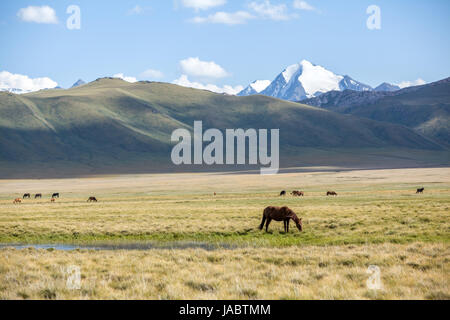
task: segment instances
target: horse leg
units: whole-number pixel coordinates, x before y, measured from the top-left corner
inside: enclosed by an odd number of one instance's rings
[[[264,225],[266,221],[266,217],[263,213],[263,216],[262,221],[259,227],[259,228],[261,231],[264,227]]]
[[[271,218],[267,218],[266,227],[266,232],[268,232],[268,229],[272,219]]]
[[[285,220],[283,220],[284,224],[284,232],[287,233],[287,221]]]
[[[289,229],[290,219],[288,219],[287,222],[287,233],[289,233]]]

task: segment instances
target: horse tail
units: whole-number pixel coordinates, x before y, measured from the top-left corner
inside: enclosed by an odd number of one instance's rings
[[[265,211],[262,218],[261,226],[260,224],[259,229],[262,230],[266,221],[266,218]]]

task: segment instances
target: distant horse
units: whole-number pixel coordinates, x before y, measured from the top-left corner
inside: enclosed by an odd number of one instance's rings
[[[52,198],[60,198],[60,194],[58,193],[54,193],[52,196]]]
[[[304,196],[304,192],[300,191],[294,191],[290,194],[293,196],[296,196],[301,197],[299,196]]]
[[[291,219],[295,222],[297,227],[300,232],[303,230],[302,225],[302,219],[299,219],[296,214],[292,210],[287,207],[274,207],[270,206],[265,209],[263,215],[261,224],[259,227],[260,231],[264,228],[264,224],[266,224],[266,233],[272,220],[279,221],[284,221],[284,230],[287,234],[289,231],[289,223]]]
[[[27,199],[31,199],[31,194],[29,193],[25,193],[27,194],[24,194],[22,198],[24,199],[29,198]]]
[[[53,197],[51,200],[52,203],[55,203],[56,201],[55,197],[54,199]]]
[[[416,194],[422,194],[424,192],[425,188],[420,188],[419,190],[418,188]]]
[[[336,192],[332,191],[328,191],[327,194],[327,196],[337,196],[338,194]]]
[[[97,202],[99,201],[95,198],[97,197],[91,197],[86,201],[89,202]]]
[[[19,198],[18,198],[14,200],[13,204],[19,204],[23,201]]]
[[[40,194],[36,194],[34,198],[36,199],[39,198],[41,199],[42,198],[42,194],[38,193]]]
[[[284,191],[281,191],[280,196],[285,196],[286,195],[286,191],[282,190]]]

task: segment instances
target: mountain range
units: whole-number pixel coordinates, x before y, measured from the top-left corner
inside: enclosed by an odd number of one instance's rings
[[[0,88],[0,92],[8,92],[16,94],[24,94],[28,93],[35,92],[35,90],[27,90],[19,88],[15,88],[3,87],[5,88]],[[80,79],[74,83],[71,88],[86,84],[86,82],[81,79]],[[44,88],[40,90],[60,89],[64,89],[60,86],[57,86],[53,88]]]
[[[370,86],[357,81],[346,75],[338,75],[328,70],[323,67],[312,63],[304,59],[300,63],[291,65],[282,71],[273,81],[265,80],[258,80],[253,82],[238,94],[238,96],[245,96],[259,94],[291,101],[299,101],[304,99],[313,98],[330,91],[343,91],[347,90],[362,91],[392,91],[400,89],[398,86],[384,83],[374,89]]]
[[[342,92],[338,91],[332,91],[310,99],[302,100],[300,103],[318,107],[342,114],[349,114],[369,119],[402,125],[408,127],[442,145],[450,146],[450,78],[425,85],[410,87],[395,91],[384,91],[362,92],[347,90]]]
[[[384,167],[413,166],[428,164],[448,164],[447,148],[405,126],[358,117],[260,95],[241,97],[224,95],[165,83],[143,82],[130,83],[119,79],[103,78],[84,85],[65,90],[47,90],[19,95],[0,91],[0,178],[11,177],[48,177],[55,176],[175,171],[212,170],[234,170],[243,168],[185,166],[177,167],[171,163],[170,154],[173,144],[170,138],[174,129],[184,128],[191,131],[195,120],[202,120],[204,128],[231,129],[280,129],[280,163],[282,167],[305,166]]]
[[[331,91],[340,91],[351,90],[365,92],[365,91],[390,92],[400,90],[399,86],[384,82],[374,89],[370,86],[355,80],[347,75],[339,75],[332,72],[321,66],[312,63],[303,59],[300,63],[294,64],[289,66],[280,73],[273,81],[267,80],[258,80],[254,81],[236,95],[239,96],[246,96],[260,94],[294,102],[306,99],[314,98]],[[0,91],[6,91],[18,94],[30,93],[30,91],[23,90],[19,88],[0,88]],[[72,88],[86,84],[81,78],[72,85]],[[60,86],[54,89],[62,89]],[[51,89],[47,87],[45,90]]]

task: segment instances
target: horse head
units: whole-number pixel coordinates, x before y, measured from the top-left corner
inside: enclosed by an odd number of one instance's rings
[[[295,212],[289,208],[287,207],[282,207],[281,210],[284,211],[285,215],[285,216],[290,218],[295,222],[298,229],[301,233],[303,230],[302,220],[301,218],[299,219]]]
[[[297,218],[295,221],[297,227],[300,232],[304,231],[303,230],[302,219]]]

